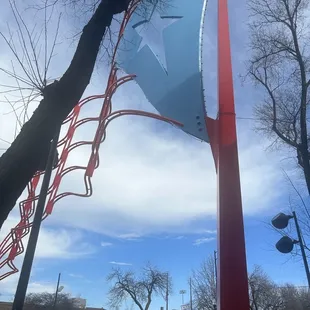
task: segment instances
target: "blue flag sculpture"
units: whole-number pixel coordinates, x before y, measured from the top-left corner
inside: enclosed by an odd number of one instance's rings
[[[118,52],[117,59],[118,66],[127,73],[136,75],[136,81],[150,102],[161,115],[175,120],[183,124],[183,131],[209,143],[205,119],[206,115],[202,81],[202,32],[206,6],[206,0],[169,0],[160,7],[159,3],[147,5],[143,3],[137,8],[125,30]],[[141,28],[153,28],[153,34],[145,38],[141,33]],[[156,47],[163,45],[163,52],[161,56],[156,53]],[[159,15],[159,22],[156,23],[156,15]],[[162,31],[162,24],[168,25]]]

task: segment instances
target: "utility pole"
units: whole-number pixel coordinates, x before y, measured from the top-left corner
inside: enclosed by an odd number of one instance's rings
[[[214,251],[214,266],[215,278],[215,282],[216,292],[217,290],[217,251]]]
[[[214,251],[214,257],[215,271],[215,277],[217,280],[217,251]]]
[[[217,274],[217,252],[215,249],[214,254],[214,270],[215,280],[214,278],[215,282],[215,296],[217,296],[218,291],[217,282],[218,284],[217,277],[218,279]],[[217,300],[215,297],[214,306],[213,304],[214,310],[218,309],[217,308],[217,304],[216,306]]]
[[[180,292],[179,292],[182,297],[182,305],[184,305],[184,294],[186,294],[186,290],[180,290]]]
[[[27,247],[25,253],[23,264],[21,270],[19,279],[13,303],[12,310],[23,310],[24,303],[25,299],[30,276],[36,248],[41,225],[42,218],[44,211],[50,181],[56,154],[58,141],[60,132],[60,126],[54,137],[50,147],[49,154],[47,160],[45,171],[36,208],[32,226]]]
[[[307,278],[308,284],[308,288],[310,288],[310,276],[309,267],[305,251],[304,242],[301,233],[299,225],[295,211],[292,212],[295,224],[298,237],[299,245],[301,250],[304,266]]]
[[[301,232],[299,224],[295,210],[294,212],[293,210],[292,215],[288,215],[283,213],[280,213],[273,218],[271,222],[274,227],[278,229],[285,229],[288,225],[289,221],[294,218],[294,222],[296,229],[296,231],[298,236],[298,240],[294,240],[291,238],[287,236],[283,236],[276,244],[276,248],[282,253],[287,253],[291,252],[295,244],[299,244],[302,256],[304,266],[309,288],[310,290],[310,276],[309,267],[305,251],[305,246],[303,238]]]
[[[62,273],[59,273],[58,278],[56,289],[54,302],[53,306],[53,310],[57,309],[56,308],[57,300],[59,289],[61,274]]]
[[[193,306],[192,295],[192,281],[191,276],[189,281],[190,287],[190,310],[193,310]]]
[[[166,279],[166,310],[169,310],[169,274],[167,271],[166,276],[167,276]]]

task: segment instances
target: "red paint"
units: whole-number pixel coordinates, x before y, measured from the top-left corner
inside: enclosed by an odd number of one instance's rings
[[[227,0],[218,0],[218,85],[219,107],[218,130],[218,159],[217,163],[218,183],[218,253],[219,257],[218,272],[218,309],[223,310],[249,310],[249,303],[245,244],[240,182],[237,144],[236,121],[234,102],[232,70],[230,44]]]
[[[218,121],[208,117],[206,117],[206,124],[208,135],[210,140],[210,144],[213,157],[215,164],[216,169],[217,169],[218,155]]]

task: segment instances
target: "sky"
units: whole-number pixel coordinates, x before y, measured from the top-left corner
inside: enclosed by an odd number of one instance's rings
[[[59,272],[64,291],[87,299],[88,306],[107,307],[109,283],[105,279],[114,266],[139,272],[148,261],[171,274],[175,290],[170,299],[170,309],[178,309],[181,304],[180,289],[188,290],[188,277],[216,248],[216,202],[217,192],[215,168],[209,145],[190,136],[179,129],[157,121],[136,117],[125,117],[112,122],[107,131],[107,137],[100,149],[100,166],[95,172],[92,182],[94,192],[91,198],[66,198],[57,203],[51,216],[43,222],[30,281],[28,292],[54,292]],[[254,132],[255,122],[251,119],[253,106],[263,98],[262,90],[253,86],[249,81],[242,82],[240,76],[245,73],[245,61],[249,55],[246,0],[229,1],[232,53],[241,179],[248,267],[249,272],[256,265],[261,265],[274,281],[280,284],[290,282],[305,286],[306,280],[301,262],[276,252],[274,245],[280,236],[268,227],[271,218],[280,211],[287,210],[289,199],[294,193],[284,176],[283,169],[291,176],[294,182],[300,182],[293,162],[288,161],[286,151],[271,151],[268,147],[270,140]],[[216,1],[208,1],[203,36],[203,79],[208,115],[215,117],[217,109],[217,67],[216,63],[217,39],[216,29],[217,15]],[[68,66],[76,45],[75,35],[80,31],[88,17],[83,15],[73,16],[72,12],[63,12],[55,54],[52,60],[49,72],[51,78],[58,78]],[[113,109],[132,108],[156,113],[137,84],[132,82],[120,87],[113,100]],[[0,154],[4,152],[15,135],[15,117],[9,104],[5,101],[4,94],[0,92]],[[109,67],[105,55],[101,54],[91,82],[84,95],[104,93]],[[0,300],[12,300],[18,278],[17,274],[0,281]],[[7,0],[0,14],[0,28],[2,33],[8,33],[7,23],[14,33],[16,27]],[[63,180],[62,190],[83,191],[82,174],[74,173]],[[71,154],[69,160],[70,164],[86,164],[90,149],[82,147]],[[28,26],[38,29],[43,17],[37,12],[21,9]],[[15,207],[0,233],[0,241],[19,220],[18,207]],[[2,40],[0,55],[0,67],[10,69],[12,55]],[[94,116],[99,113],[102,101],[98,100],[88,104],[81,112],[81,117]],[[94,126],[86,125],[77,131],[74,139],[91,139],[94,135]],[[55,33],[58,15],[63,9],[57,7],[49,25],[51,34]],[[160,51],[163,47],[150,35],[145,44],[152,44]],[[164,304],[164,299],[157,297],[150,308],[157,309]],[[2,73],[0,80],[2,84],[10,80]],[[16,259],[16,266],[21,267],[22,255]],[[34,111],[36,104],[30,104],[29,115]],[[294,274],[288,271],[294,267]],[[186,293],[185,302],[190,296]]]

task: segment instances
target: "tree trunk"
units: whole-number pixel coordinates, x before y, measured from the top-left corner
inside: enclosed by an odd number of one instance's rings
[[[308,192],[309,196],[310,194],[310,168],[309,157],[309,153],[307,147],[303,147],[302,151],[301,149],[301,154],[303,165],[303,170],[305,179]]]
[[[151,306],[152,298],[152,292],[149,292],[146,305],[145,306],[144,310],[149,310],[150,304]]]
[[[1,228],[9,213],[13,208],[17,200],[33,176],[40,168],[40,164],[48,152],[49,146],[55,132],[70,112],[80,99],[89,83],[94,67],[101,43],[106,30],[110,25],[114,14],[120,13],[127,9],[129,0],[102,0],[94,14],[88,23],[84,28],[71,63],[61,79],[46,87],[43,93],[43,98],[38,107],[28,122],[24,124],[20,133],[10,147],[0,158],[0,228]]]
[[[301,80],[301,85],[302,89],[301,93],[300,110],[300,131],[301,139],[300,150],[300,154],[302,159],[304,174],[309,196],[310,194],[310,167],[308,145],[308,140],[307,117],[307,91],[308,85],[306,73],[306,68],[305,63],[299,44],[297,32],[297,26],[294,20],[293,15],[290,14],[290,10],[288,2],[285,5],[289,19],[291,32],[292,32],[293,41],[296,52],[297,60],[299,65]]]

